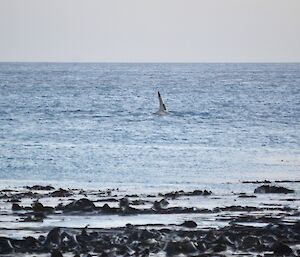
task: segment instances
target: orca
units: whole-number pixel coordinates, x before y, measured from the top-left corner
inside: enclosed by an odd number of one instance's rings
[[[162,99],[160,92],[158,91],[159,106],[159,110],[153,114],[160,115],[162,115],[167,114],[167,110],[165,105]]]

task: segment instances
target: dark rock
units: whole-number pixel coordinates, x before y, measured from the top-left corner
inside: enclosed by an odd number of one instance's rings
[[[274,255],[289,255],[293,254],[293,250],[287,245],[281,242],[278,242],[273,245],[272,250],[274,253]]]
[[[261,238],[262,242],[270,245],[272,244],[273,245],[276,241],[277,243],[277,238],[273,235],[263,235]]]
[[[150,231],[147,229],[143,230],[142,230],[140,234],[140,238],[141,240],[145,240],[153,238],[157,238],[159,236],[154,232]]]
[[[210,191],[204,190],[203,195],[206,196],[211,195],[213,193]]]
[[[34,237],[28,236],[30,237],[26,237],[24,240],[24,242],[26,249],[34,250],[35,249],[40,245],[40,242],[36,239]]]
[[[57,227],[55,228],[54,228],[50,231],[46,237],[44,244],[47,245],[53,244],[58,245],[61,243],[61,229]]]
[[[44,205],[39,202],[34,202],[32,205],[32,210],[38,212],[43,212],[44,210]]]
[[[136,229],[133,225],[133,228],[128,230],[127,229],[128,238],[130,241],[134,241],[138,242],[140,239],[140,233],[138,229]]]
[[[226,250],[227,248],[228,247],[224,244],[217,244],[212,247],[213,252],[221,252]]]
[[[258,196],[252,195],[248,195],[244,193],[242,193],[237,197],[242,198],[255,198]]]
[[[140,256],[145,257],[149,256],[150,255],[150,251],[149,248],[147,248],[143,249],[140,253]]]
[[[125,231],[130,232],[137,229],[136,226],[131,224],[132,223],[127,223],[125,226]]]
[[[212,230],[209,230],[205,235],[203,238],[204,241],[208,243],[210,243],[216,241],[217,238],[215,234]]]
[[[262,184],[262,183],[266,184],[271,183],[271,181],[265,180],[263,181],[245,181],[241,182],[246,184],[247,183],[250,184],[248,183],[255,184]]]
[[[155,198],[157,196],[149,194],[145,197],[150,198]]]
[[[51,197],[68,197],[72,195],[73,194],[69,191],[61,188],[60,189],[55,191],[51,193],[50,194]]]
[[[256,248],[260,245],[259,239],[257,237],[253,236],[245,236],[242,240],[241,247],[244,249]]]
[[[180,226],[186,227],[189,228],[196,228],[197,227],[197,223],[193,221],[189,220],[190,221],[184,221]]]
[[[153,238],[150,238],[145,240],[144,239],[143,244],[151,246],[156,245],[157,245],[158,241],[157,240]]]
[[[132,194],[130,195],[125,195],[125,198],[130,198],[128,197],[137,198],[140,197],[136,194]]]
[[[136,253],[133,249],[126,245],[121,245],[118,250],[118,255],[127,256],[132,256]]]
[[[104,199],[99,199],[94,202],[119,202],[119,200],[115,198],[102,198]]]
[[[178,190],[180,191],[174,191],[164,194],[160,194],[158,195],[163,196],[167,198],[171,198],[173,199],[177,198],[181,196],[198,196],[200,195],[207,196],[212,194],[212,192],[207,190],[202,191],[200,190],[195,190],[192,192],[185,192],[182,190]]]
[[[41,235],[38,237],[38,241],[41,243],[45,241],[46,237],[44,235]]]
[[[197,249],[201,252],[203,252],[207,250],[207,243],[206,243],[202,241],[198,241],[197,244]]]
[[[257,211],[257,207],[249,206],[228,206],[219,208],[217,206],[217,209],[215,208],[214,210],[216,209],[216,210],[228,211],[237,212],[235,211],[240,212],[246,212]]]
[[[275,179],[275,183],[300,183],[300,180],[278,180],[280,181],[276,180]]]
[[[191,194],[192,196],[196,196],[203,195],[203,191],[201,190],[194,190]]]
[[[143,205],[147,202],[146,201],[141,199],[139,199],[131,201],[131,205]]]
[[[24,222],[43,222],[43,219],[46,218],[45,214],[41,212],[37,212],[37,213],[32,214],[34,215],[29,214],[25,214],[28,215],[20,221]]]
[[[163,249],[166,253],[169,256],[176,255],[181,253],[181,250],[178,242],[174,241],[170,241],[166,243]]]
[[[121,213],[126,215],[130,214],[134,214],[138,212],[138,210],[134,208],[129,206],[129,202],[128,198],[125,197],[125,198],[120,199],[119,204],[120,209],[119,207],[119,209]]]
[[[110,207],[106,202],[101,209],[102,212],[108,214],[117,214],[119,210],[118,208],[114,208]]]
[[[152,209],[155,211],[159,211],[165,209],[169,203],[166,199],[163,199],[159,201],[154,201]]]
[[[282,187],[266,185],[263,185],[259,187],[254,190],[254,193],[281,193],[285,194],[290,193],[294,193],[294,190],[289,189]]]
[[[124,209],[129,207],[129,201],[127,197],[123,197],[125,198],[121,198],[119,201],[119,205],[120,209]]]
[[[129,207],[123,210],[121,210],[121,213],[127,215],[131,215],[140,213],[139,212],[139,210],[135,208],[131,207]]]
[[[13,203],[12,206],[12,210],[14,211],[18,211],[23,210],[23,206],[22,208],[19,204],[15,203]]]
[[[93,231],[89,233],[89,236],[92,238],[98,238],[99,237],[99,233],[97,231]]]
[[[180,243],[180,249],[183,254],[187,254],[196,253],[198,252],[198,250],[194,243],[189,239],[188,239],[184,240],[184,241]]]
[[[31,190],[37,190],[35,191],[42,190],[47,191],[54,190],[55,188],[49,185],[45,186],[39,185],[35,185],[33,186],[27,186],[24,188]]]
[[[51,207],[46,206],[48,207],[43,206],[43,204],[37,201],[38,202],[34,202],[32,205],[32,210],[36,212],[50,212],[54,210],[54,209],[55,208]]]
[[[9,254],[13,252],[14,250],[14,248],[11,243],[9,239],[2,237],[0,237],[0,254]]]
[[[73,248],[77,246],[78,244],[77,238],[78,237],[74,236],[67,234],[69,233],[63,232],[61,234],[61,239],[65,245],[67,245],[69,247]]]
[[[63,257],[62,253],[58,250],[57,251],[56,249],[51,252],[51,257]]]
[[[83,199],[76,200],[67,205],[62,209],[65,211],[92,211],[96,209],[96,208],[93,202],[86,198],[81,198]]]
[[[29,191],[27,192],[18,193],[12,196],[15,199],[30,198],[36,198],[40,196],[38,193]]]
[[[298,231],[299,235],[300,233],[300,221],[299,221],[295,222],[295,224],[293,225],[293,229],[296,231]],[[300,214],[300,213],[299,212],[299,214]]]
[[[89,237],[87,230],[89,225],[88,225],[82,229],[81,232],[81,237],[84,237],[86,239],[90,238]]]
[[[182,190],[178,191],[174,191],[167,193],[163,195],[164,194],[160,194],[160,195],[165,197],[174,199],[182,195],[183,192],[184,194],[184,191]]]
[[[227,235],[223,234],[215,241],[220,244],[224,244],[232,247],[235,246],[234,241],[234,239],[232,235]]]
[[[22,201],[18,198],[13,196],[12,198],[7,200],[7,202],[14,203],[19,203]]]

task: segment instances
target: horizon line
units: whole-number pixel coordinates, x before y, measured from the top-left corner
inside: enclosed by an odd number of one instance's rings
[[[65,64],[76,63],[81,64],[79,63],[86,64],[300,64],[300,61],[205,61],[201,62],[195,61],[0,61],[0,63],[25,63],[23,64],[30,63],[42,63],[46,64],[57,63]]]

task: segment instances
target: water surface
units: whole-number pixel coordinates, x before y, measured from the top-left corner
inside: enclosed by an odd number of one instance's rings
[[[206,188],[222,191],[233,190],[226,182],[237,184],[241,180],[262,180],[299,179],[300,163],[300,64],[110,64],[0,63],[0,179],[5,186],[8,182],[21,184],[42,182],[46,183],[102,187],[121,187],[134,190],[145,190]],[[156,93],[159,89],[170,114],[163,116],[152,115],[159,108]]]

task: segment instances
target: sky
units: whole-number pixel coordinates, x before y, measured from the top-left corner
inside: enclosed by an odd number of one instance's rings
[[[300,0],[0,0],[0,61],[80,62],[300,62]]]

